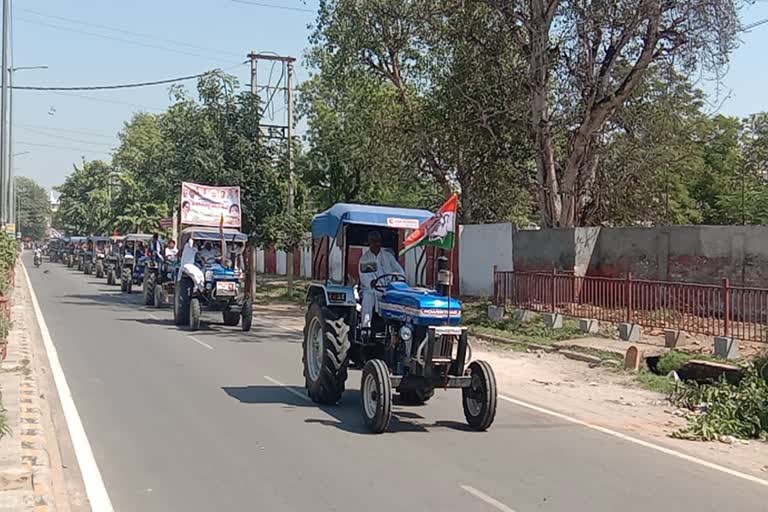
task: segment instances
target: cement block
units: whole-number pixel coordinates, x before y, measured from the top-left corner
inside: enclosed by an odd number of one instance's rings
[[[543,316],[546,327],[552,329],[559,329],[563,327],[563,316],[558,313],[545,313]]]
[[[632,342],[636,342],[640,341],[641,335],[641,328],[638,324],[622,323],[618,325],[619,335],[620,339],[624,341]]]
[[[534,320],[536,314],[532,311],[519,309],[514,311],[514,317],[517,322],[522,323],[527,323]]]
[[[687,342],[687,333],[684,331],[675,330],[671,329],[664,330],[665,342],[665,347],[672,349],[684,346]]]
[[[579,325],[581,332],[592,334],[598,333],[599,329],[599,324],[598,320],[594,319],[579,319]]]
[[[738,340],[732,337],[720,336],[714,338],[714,356],[730,360],[741,358],[740,354]]]
[[[504,314],[504,309],[505,308],[493,305],[489,305],[487,312],[489,320],[493,322],[499,322],[503,320]]]

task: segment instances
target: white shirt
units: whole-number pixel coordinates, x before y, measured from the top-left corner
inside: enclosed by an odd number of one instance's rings
[[[181,261],[180,263],[182,267],[188,264],[195,265],[195,257],[197,253],[197,249],[194,244],[191,238],[187,245],[182,252]]]
[[[377,255],[373,254],[369,248],[362,256],[359,262],[361,285],[364,288],[368,289],[372,280],[380,276],[387,274],[397,274],[406,275],[404,270],[392,252],[382,247]]]
[[[165,253],[164,255],[167,260],[175,260],[177,256],[178,252],[178,248],[172,247],[174,248],[168,247],[165,248]]]
[[[204,262],[209,263],[215,262],[220,255],[220,251],[217,248],[213,247],[211,249],[207,249],[203,248],[203,249],[199,251],[200,256]]]

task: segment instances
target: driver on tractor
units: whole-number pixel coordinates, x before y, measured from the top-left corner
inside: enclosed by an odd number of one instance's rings
[[[361,329],[370,330],[372,317],[380,292],[372,288],[372,283],[380,277],[390,274],[398,274],[404,276],[405,272],[395,256],[389,249],[382,249],[382,234],[377,231],[369,231],[368,236],[368,242],[369,248],[362,256],[359,261],[359,268],[362,302]]]

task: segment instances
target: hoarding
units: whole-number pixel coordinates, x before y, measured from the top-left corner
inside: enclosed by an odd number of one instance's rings
[[[213,226],[218,227],[223,219],[223,227],[241,228],[240,187],[216,187],[184,182],[181,187],[181,225]]]

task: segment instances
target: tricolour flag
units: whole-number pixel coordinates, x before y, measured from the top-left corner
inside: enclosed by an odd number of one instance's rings
[[[441,207],[435,215],[421,224],[418,229],[409,235],[404,242],[400,255],[417,246],[432,246],[447,250],[453,249],[455,236],[455,222],[458,204],[458,194],[453,194]]]

